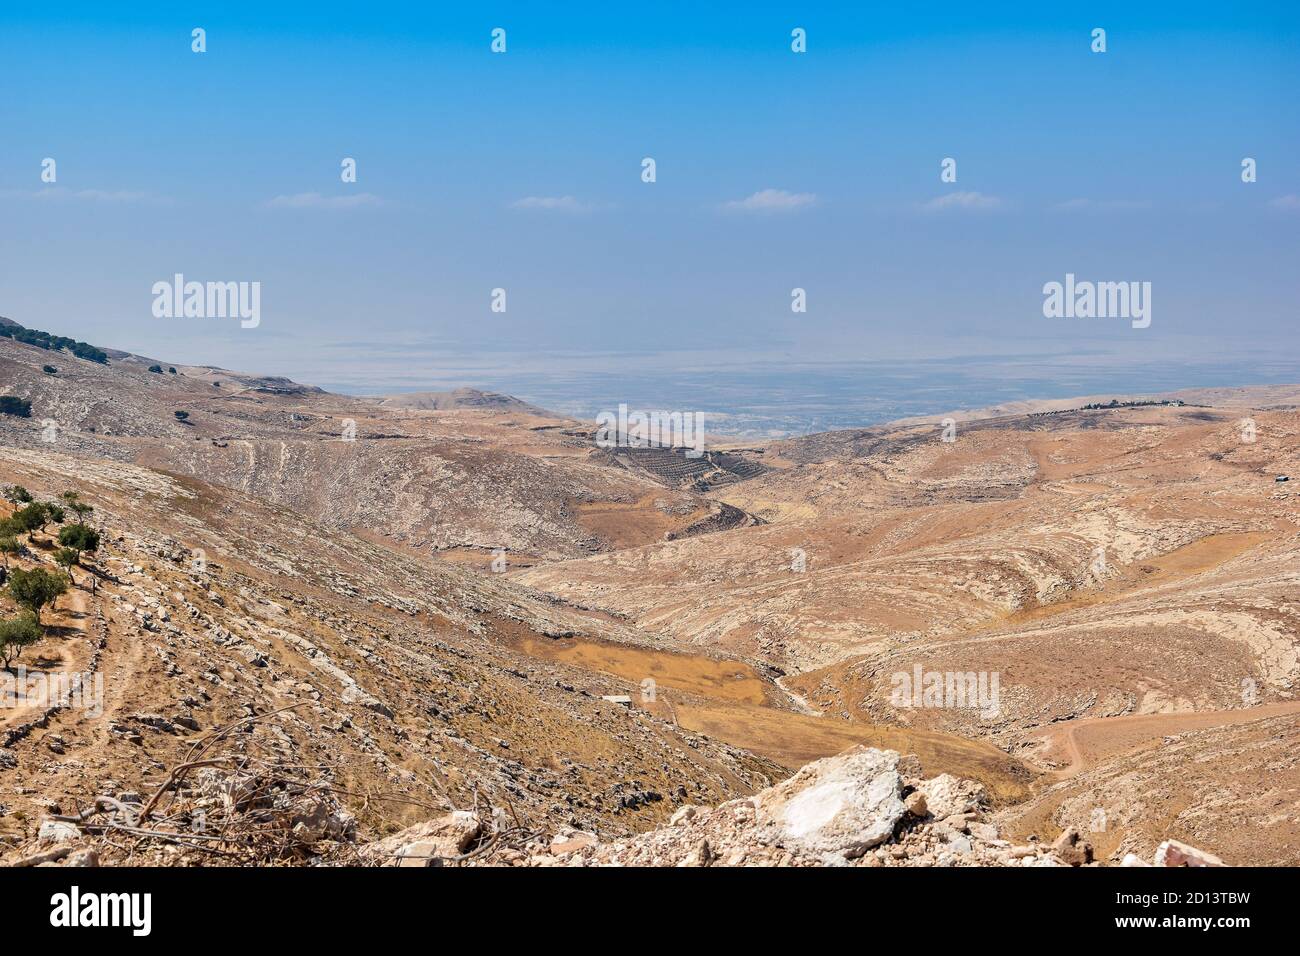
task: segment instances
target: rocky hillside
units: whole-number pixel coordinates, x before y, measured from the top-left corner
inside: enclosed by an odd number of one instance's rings
[[[490,574],[411,558],[238,493],[122,463],[10,448],[0,466],[0,482],[22,484],[43,501],[74,485],[91,504],[105,543],[48,622],[50,635],[23,660],[33,673],[78,675],[100,683],[103,698],[94,707],[20,702],[5,712],[0,730],[0,840],[22,847],[56,816],[91,809],[102,796],[128,804],[145,799],[197,753],[217,762],[205,769],[236,776],[257,767],[292,768],[310,788],[322,788],[348,806],[363,834],[378,836],[444,808],[506,807],[536,827],[576,826],[611,833],[634,832],[668,816],[683,800],[726,799],[764,785],[782,774],[770,761],[682,730],[657,715],[601,699],[635,691],[628,682],[529,657],[514,642],[577,633],[616,639],[623,624],[597,620]],[[39,533],[12,566],[52,568],[52,534]],[[155,821],[175,823],[175,814],[159,810]],[[0,597],[0,614],[13,614],[12,602]]]
[[[1300,799],[1300,761],[1277,746],[1279,728],[1300,724],[1300,415],[1291,410],[1136,405],[996,419],[959,427],[953,442],[942,441],[941,428],[920,425],[811,436],[768,446],[771,470],[715,495],[765,522],[699,539],[674,540],[515,572],[518,581],[576,602],[602,608],[697,649],[744,655],[776,668],[810,713],[987,740],[1054,780],[1015,825],[1021,835],[1084,824],[1097,812],[1112,822],[1094,842],[1107,858],[1138,851],[1147,858],[1164,836],[1194,835],[1208,850],[1235,859],[1296,861],[1298,841],[1273,842],[1279,821],[1262,806],[1292,806]],[[996,707],[948,701],[944,688],[998,682]],[[1185,777],[1168,758],[1155,765],[1168,741],[1178,739]],[[920,699],[921,682],[941,682],[935,703]]]
[[[375,401],[331,394],[281,378],[246,375],[208,367],[182,366],[111,350],[102,363],[0,337],[0,393],[30,402],[30,417],[0,416],[0,440],[5,446],[54,449],[69,454],[131,462],[220,485],[302,513],[331,528],[358,530],[409,548],[488,566],[497,551],[505,551],[511,565],[605,551],[689,528],[717,507],[702,497],[602,463],[586,433],[567,434],[570,423],[511,398],[467,391]],[[623,513],[613,528],[600,515],[610,507]]]
[[[718,453],[683,473],[676,456],[617,455],[593,447],[590,428],[505,399],[470,395],[392,402],[339,396],[278,378],[175,365],[68,340],[0,335],[0,393],[14,399],[0,418],[0,486],[23,485],[39,504],[71,491],[91,506],[102,545],[71,568],[74,586],[44,613],[42,638],[19,658],[32,680],[67,690],[43,697],[11,680],[0,719],[0,851],[8,861],[376,863],[1014,865],[1199,858],[1292,865],[1300,861],[1300,697],[1300,491],[1300,415],[1273,386],[1252,409],[1240,389],[1194,404],[1093,404],[965,421],[948,437],[930,423],[838,432]],[[58,572],[60,519],[14,532],[4,558],[10,570]],[[0,590],[0,618],[17,618],[14,593]],[[0,521],[26,504],[12,492]]]

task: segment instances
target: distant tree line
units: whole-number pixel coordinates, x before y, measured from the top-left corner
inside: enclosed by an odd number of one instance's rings
[[[1081,407],[1086,410],[1092,410],[1135,407],[1164,406],[1182,407],[1187,403],[1183,401],[1174,399],[1168,400],[1147,400],[1119,401],[1113,398],[1109,403],[1090,403]]]
[[[106,352],[87,343],[63,336],[52,335],[46,332],[30,329],[16,325],[0,325],[0,337],[8,338],[51,351],[66,351],[80,358],[108,365],[108,356]]]

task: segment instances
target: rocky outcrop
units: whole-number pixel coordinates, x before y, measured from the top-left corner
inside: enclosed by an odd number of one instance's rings
[[[483,830],[478,817],[467,811],[454,811],[446,816],[411,827],[379,842],[367,845],[360,854],[364,860],[383,866],[414,867],[440,866],[465,854]]]
[[[1176,867],[1220,867],[1226,865],[1219,857],[1175,840],[1166,840],[1158,848],[1153,862],[1155,866]]]
[[[856,858],[890,838],[906,810],[901,799],[903,781],[897,770],[898,756],[895,752],[858,748],[832,760],[821,760],[807,766],[792,778],[760,794],[752,801],[755,809],[754,838],[764,846],[779,846],[801,855],[818,857],[826,855]]]
[[[982,785],[945,774],[927,780],[913,776],[917,761],[890,751],[860,747],[811,763],[787,780],[747,798],[730,801],[713,808],[689,806],[679,808],[666,826],[629,838],[602,843],[594,834],[578,831],[527,835],[523,842],[511,842],[509,830],[499,831],[462,811],[413,828],[361,850],[361,858],[384,865],[437,865],[454,860],[477,865],[544,866],[1095,866],[1090,845],[1071,827],[1050,846],[1037,842],[1013,846],[986,817],[987,801]],[[1156,865],[1222,865],[1215,857],[1171,840],[1158,853]]]

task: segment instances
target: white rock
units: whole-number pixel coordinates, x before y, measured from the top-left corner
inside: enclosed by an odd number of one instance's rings
[[[803,767],[795,776],[756,797],[756,836],[759,842],[817,856],[831,854],[849,858],[857,857],[888,839],[906,810],[901,799],[902,781],[897,769],[898,753],[858,747],[837,756],[823,759]]]
[[[941,820],[951,816],[976,810],[985,801],[985,793],[983,787],[971,781],[964,781],[945,773],[919,784],[916,789],[923,794],[930,814],[935,818]]]
[[[469,811],[454,811],[441,817],[409,828],[364,848],[363,855],[378,858],[381,863],[406,867],[425,867],[441,865],[442,858],[450,858],[464,854],[481,832],[481,824],[477,817]]]
[[[1160,844],[1155,855],[1154,866],[1175,867],[1183,866],[1192,867],[1221,867],[1226,865],[1221,859],[1214,855],[1176,840],[1167,840]]]
[[[79,828],[73,824],[63,821],[45,820],[41,823],[38,833],[38,839],[44,842],[59,843],[69,842],[80,838],[81,832]]]
[[[691,805],[687,805],[680,808],[671,815],[669,822],[670,825],[674,826],[689,820],[695,817],[697,813],[697,808]]]
[[[989,843],[999,843],[997,827],[992,824],[977,822],[972,822],[968,824],[968,832],[979,839]]]

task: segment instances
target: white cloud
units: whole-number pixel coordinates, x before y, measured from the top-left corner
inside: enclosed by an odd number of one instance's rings
[[[952,210],[977,211],[986,211],[1000,207],[1003,203],[1000,198],[972,191],[964,192],[959,191],[948,193],[920,205],[923,210],[934,212]]]
[[[792,193],[784,190],[772,189],[763,189],[741,200],[728,201],[721,206],[723,210],[731,212],[790,212],[814,204],[817,198],[815,194],[807,193]]]
[[[573,213],[587,212],[593,207],[589,204],[585,203],[570,195],[556,197],[530,196],[517,200],[510,204],[510,208],[525,210],[536,210],[555,211]]]
[[[1097,200],[1085,198],[1077,198],[1055,204],[1052,208],[1058,211],[1123,211],[1149,209],[1154,205],[1148,200]]]
[[[298,194],[277,196],[266,203],[267,207],[305,209],[309,208],[330,209],[345,209],[385,205],[386,201],[376,195],[368,193],[357,193],[326,196],[316,191]]]
[[[1300,211],[1300,195],[1292,194],[1281,196],[1270,201],[1269,205],[1274,208],[1286,211]]]

